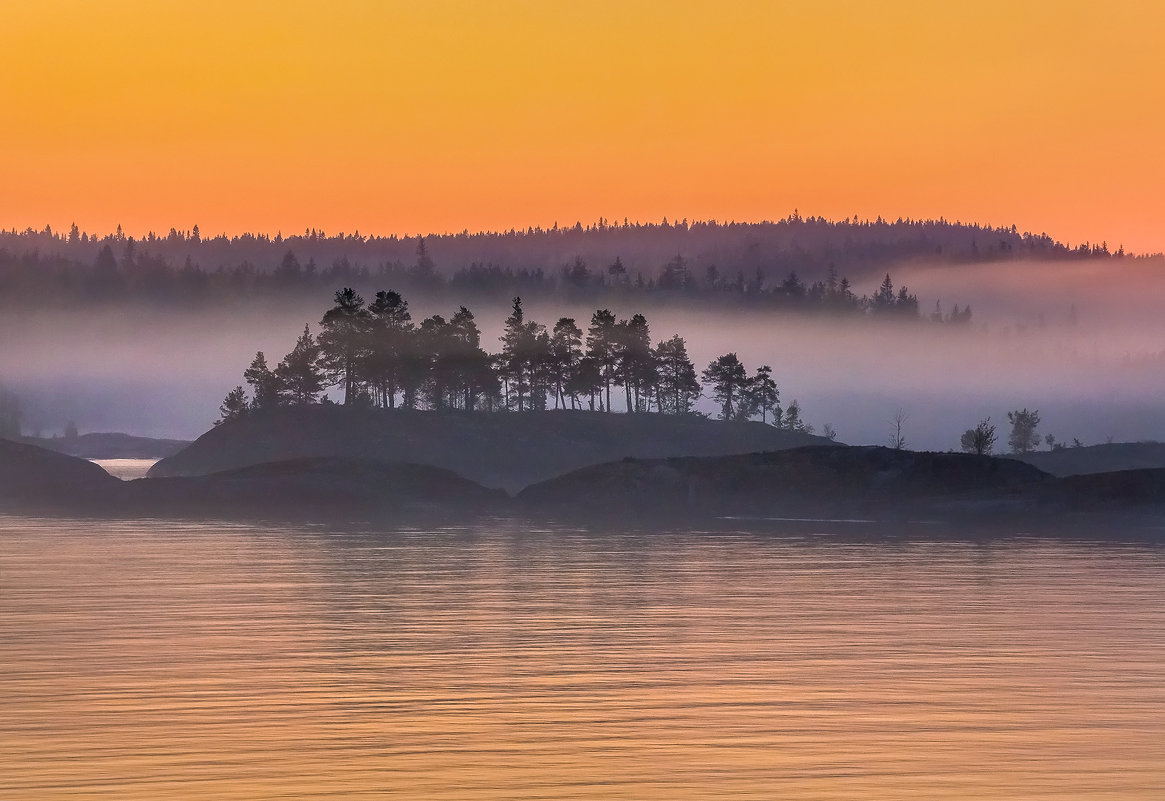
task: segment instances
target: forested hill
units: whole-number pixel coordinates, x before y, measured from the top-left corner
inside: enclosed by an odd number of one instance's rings
[[[47,288],[62,296],[98,298],[137,294],[161,298],[172,295],[188,302],[202,293],[243,293],[252,288],[312,288],[390,281],[395,288],[448,286],[462,292],[547,292],[621,287],[738,293],[776,287],[793,275],[807,284],[825,280],[831,270],[853,282],[868,282],[906,262],[961,263],[1022,258],[1055,259],[1124,257],[1104,244],[1070,247],[1045,235],[937,220],[831,220],[794,215],[783,220],[757,223],[665,221],[647,224],[601,220],[594,224],[493,232],[381,237],[310,230],[300,234],[209,235],[196,227],[133,238],[121,233],[95,235],[78,230],[0,231],[0,299],[43,298]]]

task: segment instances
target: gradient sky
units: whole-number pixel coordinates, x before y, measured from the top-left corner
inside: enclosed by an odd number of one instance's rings
[[[1165,251],[1165,3],[1064,0],[1041,2],[730,2],[441,2],[148,2],[144,0],[16,0],[3,6],[0,45],[0,227],[68,226],[106,232],[121,224],[132,234],[199,224],[204,234],[261,230],[390,233],[491,229],[610,219],[706,218],[756,220],[788,215],[939,217],[1017,226],[1071,241],[1102,240],[1137,251]]]

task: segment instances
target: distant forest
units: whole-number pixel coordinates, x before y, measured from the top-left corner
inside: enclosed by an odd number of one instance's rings
[[[784,408],[769,365],[761,365],[751,376],[734,352],[719,356],[699,374],[679,334],[653,344],[648,321],[641,313],[620,321],[609,309],[596,309],[585,330],[571,317],[559,318],[551,328],[527,317],[520,297],[514,297],[497,353],[485,351],[474,314],[463,305],[449,318],[436,314],[414,324],[408,302],[396,291],[378,291],[370,303],[349,287],[334,293],[335,305],[324,314],[316,336],[307,325],[292,349],[273,369],[260,350],[242,376],[250,391],[239,385],[226,396],[220,408],[220,423],[279,407],[331,403],[325,390],[338,386],[345,406],[418,409],[460,409],[468,412],[541,411],[549,408],[631,413],[696,414],[696,403],[708,387],[723,420],[741,421],[756,418],[779,427],[812,433],[796,400]]]
[[[347,285],[368,293],[386,285],[440,299],[505,301],[517,294],[529,299],[551,297],[603,303],[623,297],[674,302],[866,314],[887,308],[883,298],[856,296],[850,281],[874,282],[902,263],[956,264],[1015,259],[1125,258],[1123,248],[1111,253],[1107,244],[1069,247],[1043,235],[936,220],[832,220],[794,215],[780,221],[755,223],[694,222],[614,223],[601,219],[593,225],[500,232],[378,237],[310,230],[291,236],[256,234],[204,237],[197,227],[134,239],[121,231],[98,237],[78,230],[0,231],[0,305],[76,305],[136,301],[182,308],[316,296],[322,289]],[[916,298],[903,287],[894,295],[899,316],[919,316]],[[968,311],[951,308],[950,320],[965,323]]]

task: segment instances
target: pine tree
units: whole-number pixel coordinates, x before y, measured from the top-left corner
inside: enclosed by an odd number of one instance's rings
[[[625,390],[627,411],[641,411],[644,405],[643,395],[648,394],[655,382],[655,375],[649,327],[645,317],[641,314],[634,314],[630,320],[619,322],[615,330],[617,367],[619,379]]]
[[[769,411],[775,411],[774,424],[779,416],[779,390],[771,376],[772,368],[768,365],[763,365],[757,369],[749,384],[748,391],[751,406],[762,414],[762,423],[766,423]]]
[[[501,376],[506,386],[508,403],[520,411],[545,407],[545,397],[550,381],[548,377],[548,366],[550,350],[550,341],[544,326],[532,321],[526,321],[520,297],[514,297],[512,311],[505,323],[503,335],[500,339],[503,344]]]
[[[370,315],[370,341],[365,357],[365,372],[376,387],[380,406],[395,409],[397,394],[403,389],[405,376],[405,361],[411,349],[410,339],[413,335],[413,327],[407,301],[396,291],[379,291],[368,308]]]
[[[657,391],[658,405],[661,412],[676,415],[687,414],[691,412],[700,394],[701,389],[694,366],[687,353],[685,340],[677,334],[671,338],[659,343],[655,350],[654,359],[657,376]]]
[[[713,397],[721,406],[721,420],[735,420],[737,416],[736,408],[743,392],[748,384],[748,376],[736,353],[730,353],[721,356],[711,362],[701,375],[705,384],[711,384],[713,388]]]
[[[452,382],[459,397],[451,398],[453,405],[469,410],[475,409],[479,396],[489,393],[497,382],[493,372],[490,358],[480,346],[480,333],[473,315],[464,305],[451,318],[449,327]]]
[[[597,368],[605,390],[605,410],[611,412],[610,387],[617,377],[618,367],[617,324],[615,315],[607,309],[599,309],[593,313],[586,340],[587,355]]]
[[[268,367],[263,351],[258,351],[250,366],[245,370],[243,375],[245,380],[251,387],[253,399],[253,408],[262,411],[277,407],[281,404],[283,391],[281,379]]]
[[[237,386],[229,392],[220,406],[220,418],[214,422],[216,426],[229,421],[239,419],[248,412],[249,406],[242,386]]]
[[[286,355],[276,369],[276,374],[281,381],[293,403],[303,405],[314,403],[323,388],[324,380],[318,365],[321,350],[306,324],[304,330],[291,352]]]
[[[551,361],[557,409],[560,404],[565,408],[566,397],[569,393],[571,409],[577,408],[577,393],[571,391],[583,356],[583,333],[573,318],[564,317],[559,319],[554,326],[551,338]]]
[[[321,363],[331,383],[344,386],[344,405],[350,405],[355,401],[359,382],[359,371],[365,360],[369,342],[370,316],[364,305],[364,299],[351,288],[345,288],[334,293],[336,306],[326,312],[321,322],[321,331],[318,342],[322,356]]]

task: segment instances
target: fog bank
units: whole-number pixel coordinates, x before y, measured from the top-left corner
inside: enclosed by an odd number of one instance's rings
[[[901,265],[893,275],[919,295],[925,314],[939,301],[973,305],[970,326],[801,316],[778,312],[716,313],[664,307],[612,308],[619,317],[644,312],[656,341],[677,333],[685,337],[698,370],[719,354],[735,350],[749,369],[771,364],[785,405],[797,398],[807,421],[819,428],[830,422],[845,442],[885,444],[896,409],[908,415],[904,433],[910,448],[956,449],[960,433],[985,416],[1006,427],[1006,411],[1024,407],[1041,410],[1041,432],[1065,441],[1165,439],[1165,317],[1157,307],[1165,294],[1165,276],[1148,262],[1106,260],[1098,262],[1012,262],[963,266]],[[139,435],[192,438],[211,426],[223,397],[236,383],[257,349],[275,363],[289,350],[306,322],[315,327],[331,299],[323,296],[316,305],[294,305],[263,313],[238,310],[207,313],[141,311],[65,312],[7,312],[0,320],[0,377],[24,397],[27,431],[56,432],[72,419],[82,431],[116,430]],[[594,309],[532,300],[526,316],[549,325],[568,313],[584,327]],[[487,350],[496,351],[506,306],[472,306]],[[413,319],[456,311],[411,296]]]

